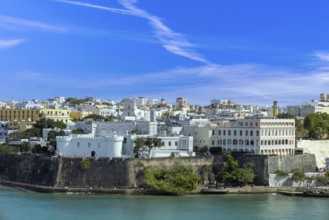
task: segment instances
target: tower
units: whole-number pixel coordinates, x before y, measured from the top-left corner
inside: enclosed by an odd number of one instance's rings
[[[272,106],[273,110],[273,117],[277,117],[279,112],[278,109],[278,102],[276,101],[273,102],[273,108]]]

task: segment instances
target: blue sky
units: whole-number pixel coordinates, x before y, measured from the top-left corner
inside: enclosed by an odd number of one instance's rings
[[[119,100],[125,97],[144,96],[150,98],[165,98],[167,102],[173,102],[176,97],[187,97],[189,104],[209,104],[211,99],[229,99],[242,104],[271,104],[273,100],[278,100],[280,105],[298,104],[311,99],[318,99],[320,93],[329,93],[329,33],[328,29],[329,13],[329,1],[283,0],[237,0],[233,1],[223,0],[179,0],[175,1],[161,0],[85,0],[78,1],[63,0],[2,0],[0,10],[0,99],[28,100],[33,98],[44,99],[55,96],[76,97],[93,96],[105,99]]]

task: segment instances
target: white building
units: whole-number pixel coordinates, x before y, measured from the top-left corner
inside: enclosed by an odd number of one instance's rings
[[[147,106],[139,107],[138,108],[136,101],[133,99],[127,99],[129,98],[125,99],[120,103],[123,106],[121,118],[123,120],[143,120],[150,121],[150,111]]]
[[[201,147],[207,146],[208,147],[221,147],[224,152],[236,151],[243,152],[251,152],[257,154],[264,154],[293,155],[295,147],[295,123],[294,119],[257,118],[257,117],[233,120],[222,120],[214,122],[210,125],[206,126],[195,126],[194,131],[194,146]],[[191,134],[194,130],[190,129],[185,131]]]
[[[123,141],[124,137],[122,136],[115,135],[103,137],[91,137],[87,135],[69,135],[71,136],[56,137],[57,145],[56,154],[57,156],[76,157],[123,157],[122,153]]]
[[[159,137],[162,141],[162,146],[159,148],[152,148],[151,152],[150,153],[150,157],[168,157],[172,156],[177,157],[184,157],[195,156],[195,154],[193,151],[193,137],[181,136],[172,136],[168,137]]]

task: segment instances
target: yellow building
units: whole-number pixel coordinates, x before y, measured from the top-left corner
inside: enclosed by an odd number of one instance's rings
[[[65,123],[65,124],[70,123],[72,123],[72,120],[70,116],[71,110],[63,109],[42,109],[40,110],[41,118],[50,119],[54,120],[55,121],[61,121]]]
[[[21,130],[25,128],[30,128],[33,123],[34,125],[34,123],[42,118],[48,119],[52,119],[55,121],[61,121],[65,123],[72,123],[72,121],[70,115],[71,111],[70,110],[60,109],[25,109],[5,108],[1,108],[0,111],[0,121],[9,121],[10,123],[10,128],[13,129],[19,129]],[[20,124],[23,123],[22,125]]]
[[[92,112],[84,111],[71,111],[70,115],[72,119],[73,118],[75,120],[80,120],[89,115],[93,114]]]
[[[17,122],[24,121],[36,121],[40,120],[41,113],[39,109],[23,109],[7,108],[4,108],[0,109],[0,121],[19,121]]]

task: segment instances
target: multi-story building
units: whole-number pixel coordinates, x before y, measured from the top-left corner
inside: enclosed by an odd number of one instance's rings
[[[41,119],[41,118],[52,119],[56,121],[61,121],[65,123],[72,123],[70,116],[70,110],[58,109],[29,109],[7,108],[3,108],[1,109],[0,110],[0,121],[8,121],[10,125],[10,129],[16,129],[25,130],[22,128],[28,128],[35,122]]]
[[[205,126],[195,127],[194,134],[194,145],[198,147],[221,147],[225,153],[233,151],[242,152],[249,152],[257,154],[262,154],[293,155],[295,146],[295,123],[294,119],[286,119],[264,118],[251,117],[251,118],[232,120],[224,120],[218,121],[209,126]]]
[[[42,109],[40,110],[41,118],[50,119],[51,119],[55,121],[61,121],[65,123],[65,124],[70,123],[72,123],[72,121],[70,116],[71,110],[65,109],[61,109],[57,108],[55,109]]]
[[[320,101],[315,100],[311,100],[310,102],[305,103],[301,105],[289,106],[287,106],[287,113],[291,114],[297,117],[305,117],[311,114],[319,112],[320,113],[328,113],[329,115],[329,98],[328,100],[329,95],[327,94],[320,94]]]

